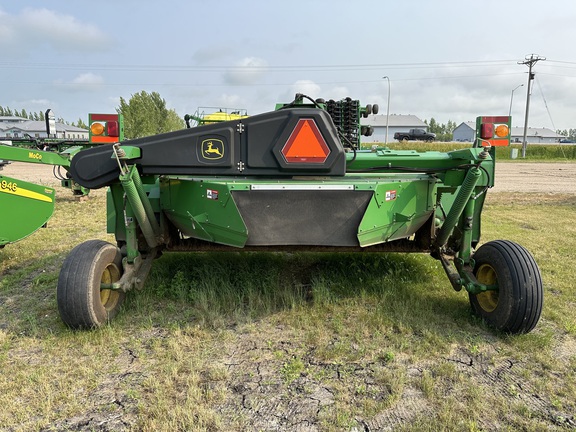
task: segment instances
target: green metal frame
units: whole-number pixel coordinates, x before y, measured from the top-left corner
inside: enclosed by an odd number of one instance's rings
[[[283,190],[316,190],[320,200],[324,190],[345,190],[371,194],[357,228],[356,237],[358,250],[379,250],[380,245],[404,241],[415,243],[413,250],[425,251],[440,260],[455,290],[465,289],[474,294],[498,288],[479,283],[473,275],[473,252],[481,238],[481,215],[487,189],[493,186],[495,153],[490,147],[491,140],[481,137],[479,117],[475,142],[471,148],[448,152],[422,152],[381,148],[359,151],[357,143],[342,142],[351,149],[346,156],[346,175],[335,177],[308,177],[284,178],[225,176],[141,176],[137,168],[142,149],[134,146],[114,144],[114,154],[121,171],[118,181],[110,186],[107,197],[108,231],[115,234],[117,243],[123,249],[124,271],[121,280],[103,288],[126,290],[143,285],[154,258],[165,248],[169,248],[183,237],[225,248],[246,248],[250,233],[234,195],[255,190],[277,191],[281,194]],[[28,235],[46,222],[52,214],[54,202],[52,189],[0,176],[0,204],[18,209],[14,214],[35,213],[38,218],[22,217],[21,229],[15,228],[16,220],[8,224],[4,233],[0,231],[0,246]],[[67,146],[58,152],[36,150],[36,140],[22,147],[0,146],[0,159],[54,165],[69,169],[72,158],[86,145]],[[327,104],[322,101],[308,101],[301,95],[288,106],[327,109]],[[62,185],[79,190],[80,195],[89,193],[70,179],[64,179]],[[353,101],[357,111],[353,118],[364,117],[367,109]],[[288,105],[278,105],[278,110]]]
[[[61,166],[67,171],[70,166],[71,158],[77,153],[86,147],[69,144],[64,151],[59,152],[39,150],[28,146],[18,146],[0,145],[0,159],[12,161],[46,165]],[[66,188],[71,190],[75,196],[83,197],[87,197],[89,193],[89,189],[83,187],[77,183],[71,178],[61,178],[61,185]]]
[[[47,187],[0,175],[0,207],[3,211],[2,216],[2,222],[0,225],[0,247],[21,240],[33,233],[46,224],[53,214],[55,202],[55,192],[53,188]]]
[[[280,179],[255,177],[179,176],[140,176],[136,167],[140,152],[140,148],[124,145],[115,154],[122,171],[119,181],[110,187],[108,195],[108,231],[115,234],[118,244],[125,247],[125,275],[113,288],[125,290],[142,285],[150,268],[150,262],[162,248],[172,241],[170,230],[177,226],[178,234],[225,247],[244,248],[250,232],[234,199],[234,193],[264,187],[275,189],[318,187],[320,198],[322,188],[346,186],[356,191],[371,191],[372,195],[358,228],[357,238],[361,249],[413,236],[432,219],[430,243],[420,248],[440,260],[454,288],[476,293],[496,288],[478,283],[472,273],[473,266],[472,253],[480,238],[480,218],[486,190],[494,184],[494,153],[480,146],[446,153],[438,152],[394,151],[383,148],[372,151],[358,151],[348,154],[347,174],[342,177]],[[210,191],[217,191],[218,199],[210,199]]]
[[[0,145],[0,159],[14,161],[24,162],[36,164],[40,164],[57,165],[65,167],[70,167],[70,152],[64,154],[48,151],[37,150],[27,147],[20,147],[5,145]]]

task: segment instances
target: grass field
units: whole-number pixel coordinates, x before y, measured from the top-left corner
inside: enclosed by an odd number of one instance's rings
[[[97,190],[88,202],[76,202],[60,188],[56,212],[46,229],[0,251],[0,430],[143,431],[294,431],[404,430],[408,431],[569,430],[576,428],[576,292],[573,282],[576,278],[576,197],[572,195],[489,194],[483,221],[483,241],[503,238],[519,242],[533,253],[542,271],[546,298],[539,326],[529,335],[509,336],[495,332],[471,315],[466,294],[453,291],[439,263],[426,255],[209,253],[164,255],[155,264],[145,290],[130,293],[120,317],[100,331],[71,332],[59,320],[54,293],[59,269],[70,248],[91,237],[114,241],[105,232],[105,196]]]

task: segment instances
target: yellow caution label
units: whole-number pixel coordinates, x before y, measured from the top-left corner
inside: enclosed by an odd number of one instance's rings
[[[53,202],[53,197],[49,196],[33,191],[19,187],[17,183],[13,181],[2,180],[0,183],[0,192],[13,195],[32,199],[47,202]],[[45,190],[46,193],[52,194],[52,190],[46,189]]]

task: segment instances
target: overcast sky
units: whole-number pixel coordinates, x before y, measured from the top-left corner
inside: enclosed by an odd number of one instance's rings
[[[434,117],[439,123],[471,121],[479,115],[507,115],[513,91],[513,126],[524,125],[528,66],[517,64],[533,53],[547,59],[536,63],[529,126],[556,129],[576,128],[576,0],[401,0],[289,0],[197,1],[151,0],[0,0],[0,106],[39,112],[51,107],[57,116],[73,122],[80,118],[87,122],[88,112],[115,112],[120,100],[143,90],[158,92],[179,115],[192,114],[200,107],[245,108],[250,115],[272,110],[276,102],[290,102],[297,91],[315,98],[338,99],[349,96],[366,104],[380,104],[380,114],[385,113],[390,77],[390,114],[414,114],[424,120]]]

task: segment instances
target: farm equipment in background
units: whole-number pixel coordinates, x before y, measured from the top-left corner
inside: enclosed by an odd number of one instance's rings
[[[76,197],[83,198],[88,196],[89,190],[76,183],[69,173],[70,163],[75,154],[87,148],[113,143],[123,140],[123,120],[121,115],[91,114],[89,118],[89,141],[51,138],[12,138],[8,141],[4,140],[0,146],[0,159],[4,162],[0,165],[0,169],[10,161],[50,165],[54,166],[53,172],[55,177],[60,180],[63,187],[69,188]],[[53,214],[55,201],[55,190],[52,188],[0,175],[0,206],[2,210],[0,214],[0,247],[21,240],[46,224]],[[47,121],[47,133],[48,137],[55,135],[51,131]]]
[[[360,149],[360,134],[370,132],[361,126],[361,118],[377,110],[347,98],[340,101],[317,100],[298,94],[293,102],[279,105],[275,111],[80,151],[71,160],[70,173],[75,182],[89,189],[107,187],[107,230],[115,235],[116,245],[96,239],[76,246],[65,260],[58,279],[57,300],[61,317],[70,328],[97,328],[116,316],[127,291],[143,287],[154,259],[168,251],[289,251],[426,252],[440,261],[454,290],[466,290],[474,311],[495,328],[516,334],[532,330],[538,321],[542,306],[542,281],[537,264],[528,251],[516,243],[503,240],[489,242],[479,247],[481,214],[487,190],[494,184],[495,146],[510,145],[510,117],[498,116],[478,117],[475,143],[470,148],[448,152],[393,151],[387,148]]]
[[[225,121],[236,120],[248,117],[247,111],[246,109],[228,108],[221,108],[201,107],[192,115],[186,114],[184,118],[187,128],[209,124],[218,123]]]

